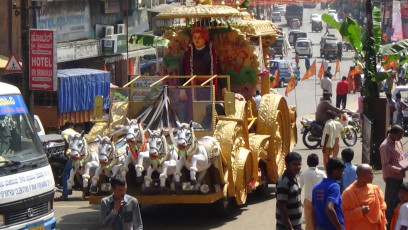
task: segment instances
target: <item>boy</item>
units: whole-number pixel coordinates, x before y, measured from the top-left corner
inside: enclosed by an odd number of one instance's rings
[[[306,225],[305,230],[313,230],[312,219],[312,191],[314,186],[318,183],[324,178],[326,178],[325,172],[317,168],[319,161],[318,156],[313,153],[308,156],[307,161],[308,169],[302,172],[300,176],[298,181],[301,188],[304,186],[304,197],[305,197],[303,205],[305,221]]]
[[[283,174],[278,180],[276,186],[276,197],[277,201],[276,206],[276,230],[301,230],[301,218],[302,214],[301,203],[301,189],[297,182],[296,175],[300,172],[302,159],[300,154],[296,152],[290,152],[285,158],[286,169]]]
[[[400,187],[398,195],[399,200],[401,201],[397,207],[394,212],[393,218],[392,218],[390,230],[407,230],[408,228],[408,182],[404,182]]]
[[[335,120],[335,113],[331,110],[327,110],[326,113],[329,120],[326,121],[323,131],[322,138],[322,144],[323,162],[325,167],[328,161],[328,160],[331,156],[333,153],[333,157],[337,157],[339,149],[339,137],[343,127],[340,122]]]
[[[357,177],[356,172],[357,167],[351,163],[354,157],[354,152],[351,148],[347,148],[343,150],[342,149],[341,155],[342,159],[345,164],[345,166],[344,173],[342,177],[341,190],[342,192],[351,184],[355,181]]]
[[[125,179],[119,176],[114,176],[116,177],[111,178],[111,189],[112,195],[109,196],[102,199],[101,204],[100,222],[104,229],[112,229],[131,230],[129,229],[138,230],[142,230],[143,226],[138,202],[136,198],[133,197],[126,194],[127,189],[127,185]]]
[[[327,171],[327,178],[325,178],[313,188],[312,195],[312,202],[313,206],[312,217],[314,229],[319,230],[323,229],[326,230],[337,230],[344,229],[344,218],[342,210],[342,202],[340,194],[340,187],[337,181],[341,179],[344,169],[344,163],[338,158],[330,158],[327,163],[326,167]]]

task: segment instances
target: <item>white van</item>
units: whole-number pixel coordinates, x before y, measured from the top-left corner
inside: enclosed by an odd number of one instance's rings
[[[272,15],[271,19],[272,17],[272,22],[281,22],[281,16],[280,12],[273,12]]]
[[[296,51],[299,55],[300,56],[308,56],[310,59],[313,55],[313,45],[310,39],[301,38],[297,40],[295,46],[295,53]]]
[[[37,134],[34,130],[32,121],[19,90],[14,86],[0,82],[0,229],[18,229],[43,230],[56,229],[56,223],[53,208],[54,190],[55,186],[52,171],[40,140]]]

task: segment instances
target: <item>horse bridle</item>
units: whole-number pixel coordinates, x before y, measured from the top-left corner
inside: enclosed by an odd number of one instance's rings
[[[192,140],[193,136],[191,132],[190,133],[190,134],[189,138],[185,139],[187,138],[181,138],[177,137],[181,140],[184,140],[186,143],[186,147],[189,146],[193,144]],[[188,128],[183,128],[179,131],[184,131],[182,130],[186,129]]]
[[[105,156],[110,160],[112,160],[111,157],[113,153],[114,149],[113,143],[111,142],[110,141],[111,149],[109,153],[102,153],[98,154],[101,156]],[[103,145],[109,144],[109,142],[104,140],[102,142]]]
[[[129,133],[129,135],[132,135],[135,139],[138,144],[143,144],[144,141],[143,140],[142,132],[143,132],[140,124],[137,124],[138,128],[138,132],[136,134],[134,127],[133,129],[133,133]],[[129,126],[132,128],[132,125]]]
[[[160,150],[162,150],[164,148],[164,144],[162,139],[160,135],[154,134],[149,138],[153,139],[156,138],[161,140],[161,144],[160,147],[156,147],[150,146],[150,149],[153,149],[157,151],[157,153],[160,153],[159,149]]]
[[[72,153],[72,150],[74,150],[78,151],[79,155],[81,158],[85,156],[86,152],[85,154],[85,151],[83,151],[85,147],[85,145],[86,145],[84,140],[82,139],[84,138],[74,137],[73,140],[74,141],[76,140],[84,142],[82,143],[82,147],[81,149],[71,149],[71,151]]]

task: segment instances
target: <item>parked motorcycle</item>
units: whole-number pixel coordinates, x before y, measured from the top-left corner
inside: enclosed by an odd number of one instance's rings
[[[64,156],[65,147],[63,142],[44,142],[43,145],[44,150],[46,154],[54,176],[55,185],[58,187],[62,187],[62,173],[68,159]]]
[[[302,140],[305,146],[310,149],[315,149],[321,145],[322,136],[324,125],[316,122],[316,121],[309,119],[302,118],[301,122],[302,126],[301,132],[302,136]],[[343,114],[340,119],[340,121],[343,125],[343,130],[341,134],[341,137],[345,145],[350,147],[355,145],[357,141],[357,133],[353,126],[348,124],[349,120],[347,115],[345,118]]]

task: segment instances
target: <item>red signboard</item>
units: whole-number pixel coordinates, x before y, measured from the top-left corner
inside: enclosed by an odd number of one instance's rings
[[[30,41],[29,70],[29,88],[32,90],[47,90],[54,91],[57,89],[56,68],[56,46],[55,31],[51,30],[43,30],[31,29],[29,37]]]

